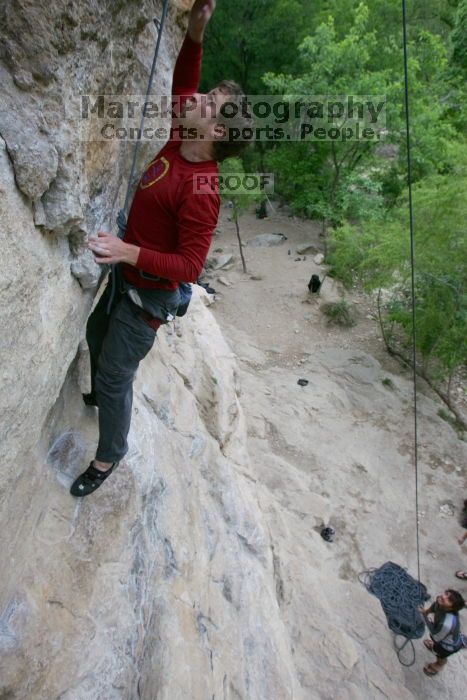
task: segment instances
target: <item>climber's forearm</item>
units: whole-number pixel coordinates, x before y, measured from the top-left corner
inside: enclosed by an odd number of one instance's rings
[[[188,28],[188,34],[192,41],[193,41],[198,44],[202,44],[203,43],[204,35],[204,31],[202,32],[190,31]]]
[[[216,4],[216,0],[196,0],[191,10],[188,25],[188,34],[193,41],[201,44],[203,41],[205,29],[215,9]]]
[[[431,605],[425,608],[426,607],[420,606],[418,607],[418,611],[425,617],[433,612],[433,604],[431,604]]]

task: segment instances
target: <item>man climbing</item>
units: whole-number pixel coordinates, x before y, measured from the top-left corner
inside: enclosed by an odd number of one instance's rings
[[[436,655],[436,661],[425,665],[423,670],[426,675],[431,676],[437,675],[447,662],[447,657],[463,649],[458,612],[465,607],[465,601],[460,593],[449,588],[444,593],[437,596],[435,602],[427,608],[419,609],[424,618],[430,633],[430,639],[424,640],[424,644],[430,651]],[[428,619],[429,614],[433,616],[432,620]]]
[[[90,237],[88,245],[95,255],[96,263],[116,265],[117,294],[113,294],[110,282],[87,322],[86,337],[90,351],[92,388],[91,393],[83,397],[86,404],[99,406],[99,440],[95,458],[71,486],[71,494],[80,497],[90,494],[101,485],[128,451],[127,437],[131,421],[133,379],[139,364],[153,346],[158,326],[173,319],[180,304],[179,284],[196,281],[204,265],[218,218],[220,202],[217,186],[209,176],[218,176],[218,163],[227,157],[239,154],[246,143],[231,139],[230,126],[222,116],[222,107],[226,102],[241,101],[244,96],[239,85],[231,81],[223,81],[206,95],[197,94],[200,80],[203,35],[216,6],[215,0],[196,0],[190,13],[187,32],[174,69],[172,90],[175,116],[169,141],[152,160],[141,177],[131,207],[124,239],[99,231],[96,237]],[[250,126],[252,120],[245,116],[243,126]]]

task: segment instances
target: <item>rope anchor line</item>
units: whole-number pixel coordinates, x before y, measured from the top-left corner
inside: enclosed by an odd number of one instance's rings
[[[130,174],[127,183],[126,193],[123,207],[119,211],[117,217],[118,234],[119,238],[123,238],[126,228],[126,219],[136,166],[137,158],[140,145],[140,135],[142,135],[146,114],[146,106],[151,92],[161,41],[163,30],[165,24],[168,8],[169,0],[164,0],[161,19],[154,18],[153,21],[158,32],[156,44],[147,87],[144,107],[142,112],[138,137],[134,145]],[[107,314],[110,314],[116,290],[116,265],[111,265],[111,291],[107,308]]]
[[[418,582],[420,582],[420,548],[419,525],[419,505],[418,450],[417,391],[417,375],[416,370],[417,364],[416,341],[416,304],[415,281],[415,257],[414,224],[412,188],[412,178],[411,155],[409,98],[408,54],[407,47],[407,33],[406,0],[402,0],[404,78],[405,119],[406,127],[407,171],[409,202],[410,255],[411,273],[412,339],[413,389],[414,411],[414,455],[415,477],[415,522]]]
[[[413,388],[414,428],[415,529],[416,545],[417,580],[411,577],[405,569],[392,562],[387,562],[378,569],[372,569],[362,572],[358,578],[368,591],[379,598],[389,626],[394,634],[393,644],[400,663],[408,668],[415,663],[416,656],[413,640],[423,636],[425,629],[425,623],[417,608],[430,598],[425,587],[420,580],[419,488],[418,457],[417,387],[416,318],[415,265],[414,219],[412,188],[412,172],[410,126],[407,23],[406,0],[402,0],[403,61],[404,71],[404,96],[406,139],[408,199],[410,244],[411,288]],[[410,661],[404,660],[401,655],[409,644],[411,649]],[[398,638],[403,638],[402,644]]]

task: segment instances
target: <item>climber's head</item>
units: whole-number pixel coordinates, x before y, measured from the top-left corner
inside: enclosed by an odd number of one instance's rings
[[[196,93],[188,98],[181,112],[184,126],[188,129],[195,129],[196,139],[211,142],[213,159],[220,162],[228,157],[238,156],[250,143],[243,138],[251,133],[253,124],[251,116],[245,106],[246,98],[240,86],[235,81],[223,81],[206,94]],[[191,139],[190,132],[187,132],[186,138]]]
[[[437,596],[436,601],[441,608],[446,611],[457,612],[465,607],[465,603],[464,599],[460,593],[452,589],[448,589],[443,593]]]

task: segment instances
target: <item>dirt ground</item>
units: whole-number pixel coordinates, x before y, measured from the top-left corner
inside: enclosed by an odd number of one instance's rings
[[[240,223],[247,273],[243,273],[234,223],[230,219],[231,209],[223,205],[216,236],[210,252],[210,259],[229,254],[234,256],[233,263],[226,268],[207,271],[202,279],[216,290],[215,303],[212,310],[232,343],[232,347],[243,360],[248,360],[248,346],[252,345],[268,355],[268,362],[271,366],[294,368],[303,374],[307,367],[307,357],[330,345],[343,349],[362,350],[372,355],[389,370],[410,378],[411,372],[388,354],[382,341],[375,302],[372,298],[355,287],[344,292],[346,298],[355,307],[357,324],[350,328],[342,328],[330,323],[320,309],[321,297],[310,293],[307,286],[312,274],[318,274],[321,280],[326,274],[326,266],[314,263],[315,254],[324,251],[320,224],[284,214],[278,208],[265,219],[259,220],[252,212],[242,215]],[[282,233],[287,237],[282,244],[269,247],[255,247],[247,245],[250,239],[262,233]],[[315,252],[298,255],[296,249],[308,241],[315,246]],[[420,389],[432,395],[427,386]],[[246,341],[243,349],[240,340]]]
[[[315,568],[302,578],[301,565],[324,555],[314,537],[320,530],[319,522],[332,525],[338,533],[337,540],[318,565],[321,585],[331,595],[351,598],[356,616],[352,624],[336,615],[335,625],[344,629],[364,657],[367,653],[365,635],[372,636],[375,618],[379,635],[372,640],[375,675],[384,657],[388,698],[399,691],[390,686],[395,656],[380,611],[367,618],[368,595],[359,591],[358,573],[392,559],[416,574],[414,462],[414,427],[412,373],[388,354],[381,338],[374,299],[355,288],[344,293],[356,310],[356,324],[349,329],[330,325],[319,307],[339,289],[327,278],[322,296],[311,294],[307,286],[312,273],[324,277],[327,268],[313,259],[324,247],[317,222],[299,220],[279,211],[259,221],[252,212],[241,217],[240,224],[248,273],[243,273],[231,210],[224,205],[209,260],[232,253],[234,261],[224,269],[208,270],[203,280],[217,291],[211,308],[239,363],[242,388],[241,401],[248,424],[249,450],[258,480],[258,493],[282,567],[290,571],[290,602],[283,613],[288,625],[300,627],[301,605],[292,600],[305,595]],[[443,404],[422,380],[419,384],[419,521],[421,541],[422,578],[432,594],[453,586],[467,596],[467,588],[453,577],[456,569],[467,568],[466,545],[461,549],[456,541],[461,532],[458,520],[460,504],[467,495],[466,445],[437,413]],[[440,687],[427,682],[419,665],[430,657],[417,641],[420,659],[398,682],[417,697],[437,698]],[[441,684],[446,697],[455,697],[465,680],[460,658],[449,663],[454,672]],[[273,247],[254,247],[248,243],[256,234],[282,233],[287,239]],[[297,247],[309,242],[315,250],[297,255]],[[363,640],[354,634],[352,625],[361,624]],[[461,403],[466,392],[459,384],[457,389]],[[301,378],[310,382],[305,388],[296,386]],[[303,650],[304,668],[310,652]],[[324,595],[323,611],[328,609]],[[323,684],[323,698],[328,692]]]

